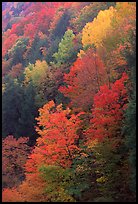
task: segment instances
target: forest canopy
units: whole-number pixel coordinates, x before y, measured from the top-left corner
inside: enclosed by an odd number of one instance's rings
[[[2,2],[2,202],[136,202],[136,2]]]

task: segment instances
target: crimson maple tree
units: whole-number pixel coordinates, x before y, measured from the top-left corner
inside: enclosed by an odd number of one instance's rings
[[[92,141],[96,139],[100,140],[100,141],[107,137],[109,138],[113,137],[116,133],[122,122],[123,118],[124,110],[126,109],[128,100],[127,90],[124,84],[128,79],[127,73],[123,73],[123,74],[121,78],[117,80],[111,85],[111,89],[106,85],[101,86],[99,91],[94,97],[94,102],[92,110],[92,118],[90,121],[90,126],[88,129],[85,133],[87,135],[88,141],[88,142]]]

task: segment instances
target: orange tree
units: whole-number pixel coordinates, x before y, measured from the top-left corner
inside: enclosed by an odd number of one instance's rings
[[[72,66],[70,71],[68,74],[64,74],[64,81],[66,84],[66,86],[63,86],[59,88],[60,92],[61,92],[67,97],[71,99],[70,106],[73,108],[80,111],[81,110],[87,110],[92,104],[94,95],[96,94],[99,89],[100,85],[101,85],[106,82],[106,76],[105,69],[104,65],[99,57],[94,51],[93,49],[89,49],[84,53],[82,53],[77,59],[73,66]],[[103,77],[104,74],[104,79]]]

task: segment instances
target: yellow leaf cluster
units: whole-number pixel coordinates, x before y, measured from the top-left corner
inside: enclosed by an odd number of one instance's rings
[[[97,139],[93,139],[95,140],[90,141],[88,145],[88,149],[89,147],[90,149],[97,145],[98,144],[98,140]]]
[[[83,58],[81,57],[86,54],[85,53],[83,50],[79,50],[81,51],[76,55],[80,58]]]
[[[96,179],[97,182],[100,183],[105,183],[103,182],[107,181],[107,177],[106,179],[103,175],[102,177]]]
[[[83,28],[82,35],[82,41],[83,47],[94,44],[97,48],[98,47],[102,45],[102,41],[106,36],[106,34],[110,31],[111,27],[111,21],[115,11],[116,10],[112,7],[111,6],[108,10],[100,11],[96,19],[95,17],[94,20],[91,22],[87,23],[85,27]]]

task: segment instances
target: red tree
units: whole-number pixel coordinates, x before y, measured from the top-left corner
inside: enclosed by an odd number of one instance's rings
[[[94,103],[92,111],[92,118],[90,122],[90,126],[86,133],[88,140],[88,142],[92,141],[95,139],[101,140],[105,138],[106,137],[112,137],[117,133],[118,127],[119,129],[121,122],[122,124],[124,110],[126,109],[127,99],[128,98],[127,94],[127,90],[124,84],[127,81],[128,77],[126,73],[123,73],[122,77],[118,80],[116,80],[114,84],[111,85],[111,89],[109,89],[107,85],[101,86],[99,92],[95,95],[94,99]]]
[[[23,67],[21,63],[19,63],[14,66],[11,67],[13,68],[9,71],[9,75],[13,78],[19,77],[22,71],[23,71]]]
[[[12,135],[8,135],[2,142],[2,170],[3,186],[7,186],[10,187],[19,185],[19,184],[24,176],[24,167],[23,167],[26,162],[28,154],[29,154],[30,147],[26,144],[28,140],[28,138],[26,138],[20,137],[20,138],[16,140]]]
[[[71,100],[70,106],[76,109],[81,110],[81,109],[86,110],[92,104],[94,95],[99,89],[100,85],[104,83],[106,80],[106,75],[103,63],[102,62],[98,56],[92,49],[90,49],[80,58],[78,58],[72,67],[69,73],[64,75],[64,81],[66,82],[67,86],[60,87],[59,89],[65,96],[70,98]]]
[[[6,35],[3,36],[2,49],[2,54],[3,58],[8,51],[14,44],[18,38],[19,37],[15,34],[11,34],[10,31],[11,30],[8,30]],[[10,36],[7,35],[8,33],[9,35]]]

